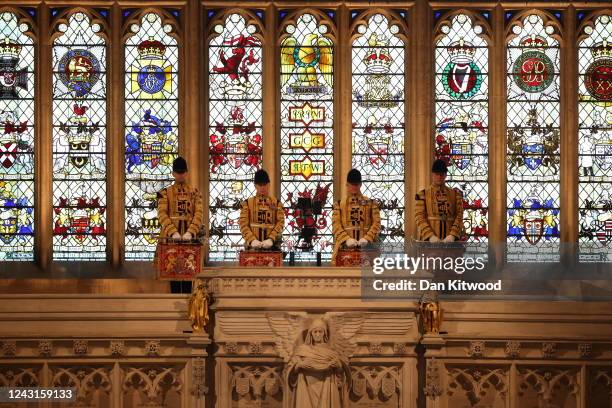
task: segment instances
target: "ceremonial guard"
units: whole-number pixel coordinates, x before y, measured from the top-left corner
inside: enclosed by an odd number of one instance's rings
[[[342,200],[337,201],[333,208],[332,225],[334,240],[334,248],[332,258],[332,265],[336,265],[336,259],[340,248],[351,248],[364,247],[373,242],[378,240],[378,235],[381,229],[380,210],[377,202],[361,194],[362,178],[361,173],[356,169],[351,169],[347,176],[347,186],[348,196]]]
[[[448,170],[446,164],[443,160],[439,159],[433,163],[432,170],[432,185],[416,194],[415,213],[415,219],[418,229],[418,240],[423,241],[438,242],[442,241],[447,242],[452,242],[462,237],[463,233],[463,200],[461,191],[457,189],[451,188],[445,185]]]
[[[268,174],[265,170],[261,169],[254,174],[254,182],[256,191],[256,195],[245,200],[242,204],[239,222],[240,230],[245,242],[246,249],[280,249],[280,242],[284,225],[284,210],[282,205],[276,198],[269,196],[269,190],[270,180]]]
[[[172,174],[175,180],[173,184],[157,193],[158,215],[158,219],[161,226],[160,238],[171,238],[175,240],[182,240],[189,241],[197,237],[202,225],[203,211],[202,198],[197,188],[188,185],[186,181],[187,177],[187,164],[185,159],[181,157],[177,157],[173,162],[173,170]]]

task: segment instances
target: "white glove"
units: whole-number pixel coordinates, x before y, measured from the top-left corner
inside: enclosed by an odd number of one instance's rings
[[[252,241],[251,240],[250,246],[255,249],[258,249],[262,247],[262,242],[256,239]]]
[[[181,236],[179,232],[176,232],[170,237],[175,240],[180,240],[181,238]]]
[[[274,245],[274,241],[273,240],[268,238],[262,242],[262,246],[264,249],[268,249],[272,247]]]
[[[189,232],[185,232],[187,233],[183,234],[182,239],[188,241],[190,241],[192,238],[192,234]]]
[[[456,239],[454,235],[448,235],[444,240],[444,242],[454,242]]]
[[[346,245],[348,248],[352,248],[357,246],[358,245],[358,241],[352,238],[348,238],[350,239],[346,240]]]
[[[368,245],[369,243],[368,239],[362,238],[358,241],[359,246],[364,247]]]
[[[440,240],[437,236],[433,235],[432,235],[429,240],[429,242],[431,242],[435,243],[440,242]]]

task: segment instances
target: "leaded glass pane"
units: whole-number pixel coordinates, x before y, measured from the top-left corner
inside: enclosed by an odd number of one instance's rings
[[[254,35],[258,29],[245,21],[244,17],[238,14],[232,14],[227,16],[223,23],[215,26],[214,31],[217,35],[212,38],[209,44],[209,131],[208,135],[210,175],[209,189],[210,243],[209,260],[213,262],[235,260],[238,246],[243,242],[238,224],[241,202],[254,194],[253,175],[262,165],[262,42]]]
[[[612,230],[612,55],[612,15],[601,15],[596,18],[593,24],[586,25],[583,33],[585,37],[579,44],[578,55],[579,75],[578,79],[579,97],[579,229],[580,257],[581,261],[611,262]]]
[[[172,26],[163,23],[162,19],[157,13],[148,13],[137,23],[132,24],[129,28],[132,35],[127,38],[125,45],[125,224],[125,255],[128,260],[151,260],[156,247],[156,237],[159,233],[156,205],[156,193],[172,182],[172,163],[178,150],[178,58],[179,50],[177,41],[171,34]]]
[[[558,260],[560,188],[559,182],[560,160],[560,96],[559,77],[560,55],[559,42],[551,35],[556,31],[553,26],[545,23],[541,15],[531,14],[512,26],[513,38],[508,42],[507,51],[507,236],[509,252],[508,260],[512,262],[537,262]]]
[[[17,15],[9,12],[0,13],[0,190],[0,261],[24,261],[33,259],[34,223],[34,74],[34,46],[32,38],[23,33],[29,29],[27,24],[19,21]]]
[[[53,206],[54,210],[53,225],[53,259],[58,260],[106,260],[106,47],[105,40],[99,34],[100,24],[91,24],[89,17],[80,11],[69,16],[68,24],[60,24],[58,28],[62,34],[53,41]]]
[[[488,237],[488,48],[486,40],[482,37],[483,27],[466,14],[460,14],[453,17],[450,24],[443,24],[440,28],[442,35],[436,43],[435,55],[436,59],[435,87],[436,131],[434,145],[436,158],[444,159],[449,167],[448,185],[462,191],[464,203],[464,226],[469,242],[486,242]]]
[[[324,260],[330,260],[333,241],[331,234],[331,221],[334,165],[333,158],[333,62],[334,54],[333,41],[328,34],[329,27],[312,14],[301,14],[295,22],[286,25],[280,45],[281,65],[281,104],[280,108],[281,146],[281,198],[287,209],[284,243],[285,250],[298,252],[300,259],[314,259],[316,252],[321,252]],[[302,215],[297,203],[299,198],[317,197],[317,191],[326,198],[320,209],[308,210],[308,215]]]
[[[397,35],[399,28],[397,24],[391,23],[383,14],[375,14],[364,24],[360,24],[357,28],[358,37],[353,41],[352,56],[352,166],[362,172],[364,180],[363,187],[363,194],[379,201],[381,210],[381,230],[380,237],[383,242],[403,242],[405,232],[404,228],[405,192],[404,176],[405,108],[405,43]]]

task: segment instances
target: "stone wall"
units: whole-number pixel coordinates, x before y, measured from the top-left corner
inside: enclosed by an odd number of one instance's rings
[[[143,294],[107,295],[0,295],[0,386],[75,386],[79,400],[74,404],[20,404],[15,407],[181,407],[289,407],[293,390],[288,383],[285,368],[293,346],[290,333],[319,317],[329,322],[332,337],[342,333],[350,359],[349,399],[351,407],[522,408],[612,408],[612,310],[609,303],[486,301],[441,302],[445,315],[441,335],[421,335],[415,301],[361,301],[359,270],[323,268],[293,268],[289,269],[210,269],[203,273],[213,297],[209,335],[192,333],[187,318],[187,295]]]

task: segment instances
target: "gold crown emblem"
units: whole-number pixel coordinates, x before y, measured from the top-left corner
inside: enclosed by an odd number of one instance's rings
[[[144,119],[140,124],[142,131],[140,135],[140,139],[143,143],[151,145],[157,143],[161,143],[161,138],[159,132],[151,133],[148,128],[160,126],[153,121]]]
[[[154,39],[154,37],[149,37],[149,40],[142,41],[138,46],[138,53],[142,59],[163,59],[166,49],[166,47],[159,41]]]
[[[161,140],[157,132],[152,134],[146,134],[141,137],[141,140],[144,144],[151,145],[158,143],[161,143]]]
[[[520,44],[524,49],[524,51],[529,50],[542,50],[549,45],[548,44],[547,40],[543,37],[535,34],[531,34],[531,36],[528,36],[521,39]]]
[[[92,137],[92,133],[89,132],[85,130],[86,131],[78,131],[75,133],[69,133],[67,136],[67,140],[72,144],[79,144],[84,143],[89,144],[91,141]]]
[[[601,59],[612,58],[612,43],[605,40],[599,43],[598,43],[591,49],[591,53],[594,59],[597,60]]]
[[[93,135],[93,131],[87,127],[88,120],[86,116],[82,115],[73,115],[69,120],[71,126],[67,132],[66,137],[69,143],[74,144],[86,143],[90,143]]]
[[[473,61],[476,52],[476,48],[469,42],[465,42],[462,37],[460,40],[453,43],[450,46],[447,50],[450,57],[451,62],[459,64],[467,64]]]
[[[369,48],[365,56],[362,60],[366,66],[366,71],[370,73],[384,73],[388,72],[393,60],[389,52],[388,47],[389,41],[386,37],[375,34],[373,34],[369,37],[368,42]]]
[[[242,133],[238,133],[234,134],[233,133],[226,136],[227,143],[232,146],[242,145],[245,143],[245,139],[243,134]]]
[[[8,38],[4,38],[0,43],[0,58],[5,59],[18,59],[21,51],[22,46],[13,41]]]
[[[0,134],[0,143],[3,143],[1,144],[16,142],[17,140],[15,133],[4,133]]]
[[[247,95],[252,85],[249,81],[243,81],[237,78],[230,81],[224,81],[220,84],[224,94],[231,98],[242,98]]]
[[[371,134],[366,135],[366,140],[368,144],[375,145],[389,145],[391,140],[391,136],[387,134],[383,134],[379,131],[376,131],[373,135]]]

